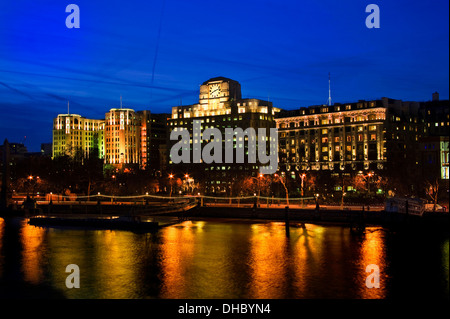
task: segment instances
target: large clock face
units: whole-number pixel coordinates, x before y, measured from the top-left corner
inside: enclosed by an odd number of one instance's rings
[[[220,84],[214,84],[210,86],[210,98],[215,98],[219,96],[221,90],[220,88]]]

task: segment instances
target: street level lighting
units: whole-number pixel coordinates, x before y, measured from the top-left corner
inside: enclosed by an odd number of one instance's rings
[[[301,191],[302,203],[302,207],[304,207],[304,199],[303,201],[304,193],[304,179],[306,176],[306,174],[304,173],[300,176],[301,178]]]
[[[370,171],[367,176],[368,176],[367,182],[368,184],[368,194],[370,194],[370,178],[372,177],[372,173]]]
[[[174,175],[173,174],[169,174],[170,184],[170,198],[172,195],[172,182]]]

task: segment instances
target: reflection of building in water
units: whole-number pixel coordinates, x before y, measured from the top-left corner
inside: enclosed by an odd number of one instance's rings
[[[358,259],[359,270],[358,277],[358,282],[361,283],[359,287],[361,298],[368,299],[382,299],[386,297],[387,290],[388,278],[386,269],[387,265],[386,256],[386,245],[385,240],[383,237],[384,232],[381,228],[377,229],[373,228],[367,228],[360,249],[360,255]],[[371,274],[366,272],[366,268],[370,265],[375,265],[379,267],[380,281],[379,279],[380,287],[378,288],[367,288],[365,283],[367,277]]]
[[[252,234],[250,242],[249,269],[249,276],[251,281],[249,285],[249,298],[259,299],[282,298],[286,298],[290,278],[287,275],[289,264],[289,259],[286,255],[287,247],[286,235],[283,227],[278,227],[282,223],[272,223],[266,225],[256,224],[251,226]]]
[[[186,228],[180,229],[172,227],[168,227],[163,230],[163,237],[161,247],[161,275],[162,285],[160,295],[161,298],[188,298],[189,283],[188,279],[189,273],[189,266],[193,264],[194,252],[194,235],[190,229]]]
[[[43,242],[45,235],[46,230],[44,228],[40,228],[25,224],[24,224],[22,228],[21,235],[21,241],[23,249],[22,254],[23,255],[22,262],[22,268],[24,276],[24,280],[33,284],[39,284],[45,279],[44,277],[43,266],[44,262],[41,250],[43,247],[41,246]]]

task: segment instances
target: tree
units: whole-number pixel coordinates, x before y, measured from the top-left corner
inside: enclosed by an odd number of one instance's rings
[[[439,182],[437,178],[433,183],[432,183],[428,181],[426,183],[425,191],[429,198],[432,200],[433,204],[433,213],[434,211],[435,213],[438,200],[439,188]]]
[[[276,174],[274,175],[277,179],[283,186],[285,190],[287,206],[289,206],[289,193],[288,189],[286,185],[286,174]]]

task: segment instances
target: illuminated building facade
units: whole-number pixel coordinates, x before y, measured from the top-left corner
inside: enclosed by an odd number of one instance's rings
[[[110,164],[116,166],[123,166],[127,164],[140,164],[141,122],[134,110],[126,108],[122,108],[118,109],[114,108],[105,114],[105,164]]]
[[[448,190],[449,182],[449,136],[450,118],[449,114],[450,106],[449,100],[440,100],[437,91],[432,96],[432,100],[427,102],[423,102],[421,106],[421,113],[424,124],[424,130],[427,134],[420,140],[419,147],[421,153],[420,162],[421,164],[422,180],[430,182],[439,181],[443,188]]]
[[[287,111],[280,114],[276,121],[279,132],[279,149],[280,167],[287,171],[296,171],[321,170],[338,172],[345,171],[381,170],[388,169],[391,164],[408,161],[414,162],[417,155],[414,148],[423,131],[418,115],[419,104],[383,98],[381,100],[361,101],[355,103],[314,106],[293,111]]]
[[[138,165],[142,169],[148,169],[159,170],[161,165],[161,151],[166,143],[167,114],[152,114],[148,111],[140,111],[136,112],[132,109],[126,108],[114,108],[105,114],[105,120],[88,119],[76,114],[60,114],[54,119],[53,128],[53,158],[60,156],[66,156],[87,158],[94,152],[100,158],[104,159],[104,163],[119,168],[123,168],[128,165]]]
[[[105,120],[88,119],[76,114],[60,114],[53,120],[53,141],[52,156],[53,158],[66,155],[71,157],[78,156],[86,158],[90,156],[94,152],[99,158],[103,158],[105,154],[104,134]]]
[[[447,180],[447,185],[449,178],[449,136],[431,136],[430,137],[422,138],[420,142],[421,160],[422,164],[421,166],[423,179],[430,182],[434,182],[436,180]]]
[[[272,106],[271,102],[258,99],[242,99],[240,82],[223,77],[216,77],[204,82],[200,87],[199,103],[191,105],[172,107],[172,117],[168,122],[170,131],[185,128],[190,132],[190,143],[186,146],[192,154],[198,139],[202,145],[206,144],[201,137],[193,133],[193,120],[199,120],[201,124],[201,132],[208,128],[218,128],[222,134],[222,141],[225,142],[225,128],[240,128],[244,130],[248,128],[254,128],[257,133],[257,128],[265,128],[269,140],[269,129],[275,127],[275,114],[280,110]],[[259,168],[259,163],[216,163],[206,164],[202,163],[198,164],[188,163],[173,164],[169,157],[168,162],[171,170],[183,173],[196,173],[198,178],[205,178],[206,193],[229,192],[230,185],[235,181],[241,179],[246,175],[255,176]],[[247,138],[245,135],[245,153],[248,157]],[[177,141],[170,141],[168,149],[173,145]]]

